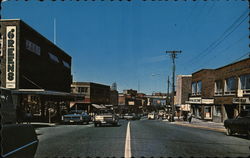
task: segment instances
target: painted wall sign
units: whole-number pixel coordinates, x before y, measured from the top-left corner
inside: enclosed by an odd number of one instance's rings
[[[16,88],[16,26],[7,26],[6,29],[6,88],[12,88],[10,89]]]

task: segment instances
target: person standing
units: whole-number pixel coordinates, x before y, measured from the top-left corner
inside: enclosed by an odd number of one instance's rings
[[[191,123],[192,119],[192,115],[190,111],[188,118],[189,123]]]

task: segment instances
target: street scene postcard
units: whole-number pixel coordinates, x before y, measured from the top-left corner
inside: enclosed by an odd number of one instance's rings
[[[250,65],[249,2],[245,0],[0,0],[0,91],[1,137],[0,158],[7,158],[176,158],[189,157],[195,158],[212,157],[217,158],[250,157]]]

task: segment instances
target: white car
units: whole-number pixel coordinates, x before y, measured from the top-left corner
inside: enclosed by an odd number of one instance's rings
[[[149,121],[151,119],[155,119],[155,114],[153,113],[149,113],[148,116]]]

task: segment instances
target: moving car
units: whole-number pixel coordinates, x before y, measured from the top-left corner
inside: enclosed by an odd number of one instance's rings
[[[94,123],[95,127],[100,126],[104,124],[110,124],[116,126],[118,125],[119,117],[115,114],[114,114],[112,110],[108,110],[104,109],[106,110],[100,110],[99,113],[94,116]]]
[[[91,120],[91,116],[90,116],[85,112],[84,112],[81,110],[73,110],[69,112],[70,113],[62,116],[62,123],[66,124],[67,123],[72,123],[85,124],[83,123],[89,124],[89,123]]]
[[[128,114],[128,113],[124,115],[124,119],[129,120],[140,120],[141,116],[138,114],[134,114],[136,113]]]
[[[155,119],[155,114],[153,113],[149,113],[148,116],[149,121],[151,119]]]
[[[227,133],[226,134],[230,136],[231,135],[236,134],[234,133],[241,134],[247,134],[249,139],[250,137],[250,110],[244,110],[246,111],[242,111],[236,118],[232,119],[228,119],[224,121],[224,125],[227,130]]]

